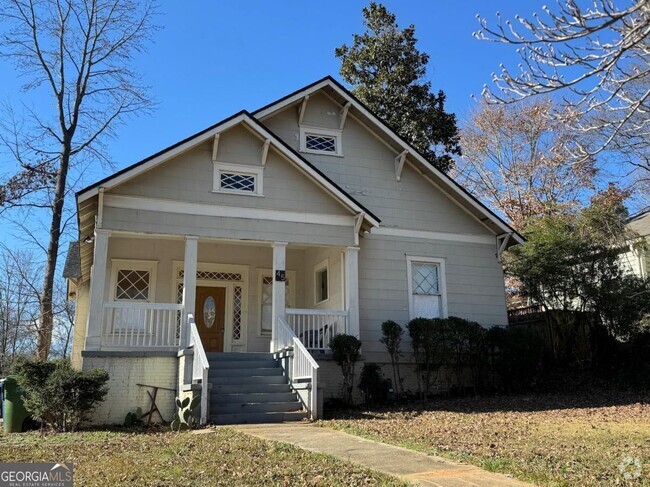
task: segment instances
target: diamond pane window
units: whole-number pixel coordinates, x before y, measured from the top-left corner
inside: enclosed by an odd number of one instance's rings
[[[262,332],[271,332],[272,328],[272,307],[273,285],[273,280],[272,276],[262,276],[261,303],[261,307],[260,311],[261,315],[261,326]],[[285,306],[288,308],[292,307],[291,304],[291,282],[288,278],[285,282]]]
[[[240,191],[255,193],[256,192],[255,185],[255,176],[250,174],[230,172],[221,171],[220,174],[220,185],[221,189]]]
[[[320,135],[306,134],[305,137],[305,145],[308,150],[310,150],[336,153],[336,137],[324,136]]]
[[[414,263],[412,265],[412,284],[413,294],[418,295],[439,295],[439,265],[430,263]]]
[[[235,286],[233,294],[233,322],[232,337],[235,341],[241,339],[242,323],[242,288],[239,286]]]
[[[150,288],[150,272],[146,270],[118,270],[117,275],[116,295],[115,296],[117,300],[125,300],[148,301]]]

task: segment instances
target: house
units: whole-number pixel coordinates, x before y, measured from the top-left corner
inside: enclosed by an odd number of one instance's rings
[[[506,325],[507,315],[500,253],[523,238],[450,178],[436,169],[332,77],[326,77],[251,113],[240,112],[76,193],[80,241],[72,245],[65,271],[76,303],[73,363],[80,368],[104,367],[110,373],[110,395],[96,412],[96,422],[121,422],[128,411],[147,406],[154,386],[158,387],[156,400],[165,420],[172,419],[175,395],[201,395],[201,420],[223,423],[284,420],[318,416],[323,398],[337,394],[341,377],[327,346],[332,336],[341,332],[358,336],[362,342],[363,361],[386,364],[390,361],[380,340],[382,322],[390,319],[405,324],[411,317],[456,315],[487,325]]]
[[[650,264],[647,245],[637,245],[648,242],[648,236],[650,236],[650,210],[646,210],[630,217],[627,223],[628,229],[638,236],[637,241],[631,243],[627,252],[622,252],[620,257],[622,265],[631,273],[639,277],[644,278],[648,278],[648,264]]]

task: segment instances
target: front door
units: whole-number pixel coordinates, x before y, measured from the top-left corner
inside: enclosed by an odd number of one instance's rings
[[[206,352],[223,352],[224,342],[226,289],[219,287],[196,287],[196,325],[204,347]]]

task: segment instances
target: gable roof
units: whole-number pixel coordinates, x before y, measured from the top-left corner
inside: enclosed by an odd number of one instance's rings
[[[629,227],[641,237],[650,235],[650,209],[647,209],[639,213],[630,217],[627,222],[628,227]]]
[[[325,190],[356,214],[363,214],[363,218],[372,226],[378,226],[381,220],[326,175],[277,136],[246,110],[243,110],[155,154],[121,170],[77,192],[76,195],[78,204],[96,195],[101,187],[109,189],[135,177],[196,146],[212,139],[215,135],[239,124],[244,123],[262,138],[271,141],[276,149],[281,153],[299,169]]]
[[[304,96],[323,90],[327,93],[351,103],[357,114],[379,130],[382,135],[389,139],[396,152],[407,151],[408,155],[423,169],[421,173],[442,191],[467,210],[497,235],[509,234],[513,237],[514,243],[522,243],[526,240],[501,218],[449,176],[432,165],[421,152],[404,139],[392,128],[339,82],[329,75],[253,112],[254,116],[263,122],[265,118],[275,113],[303,100]]]

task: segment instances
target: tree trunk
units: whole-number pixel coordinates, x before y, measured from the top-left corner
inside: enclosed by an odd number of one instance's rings
[[[61,225],[67,181],[71,147],[70,143],[65,141],[62,148],[60,165],[57,175],[54,199],[52,206],[52,217],[49,234],[49,243],[47,249],[47,259],[40,303],[40,320],[38,328],[37,353],[38,360],[47,360],[51,346],[53,327],[53,297],[54,281],[58,256],[61,231]]]

